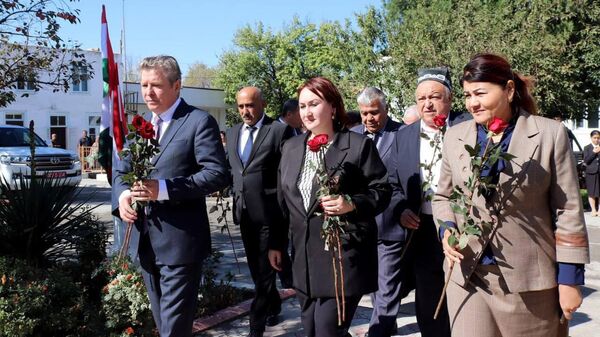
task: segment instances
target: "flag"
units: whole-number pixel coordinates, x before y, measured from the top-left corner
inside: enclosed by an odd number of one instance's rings
[[[125,139],[125,132],[127,125],[119,82],[118,65],[115,61],[113,52],[109,36],[105,8],[103,4],[102,8],[101,25],[101,46],[103,62],[103,79],[104,83],[101,121],[99,143],[99,153],[98,160],[107,173],[109,182],[111,181],[113,159],[118,160],[117,153],[122,150]]]

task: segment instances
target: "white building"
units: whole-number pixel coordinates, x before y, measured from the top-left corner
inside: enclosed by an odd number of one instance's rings
[[[30,120],[34,120],[36,133],[49,143],[51,134],[56,133],[60,144],[67,149],[76,151],[83,130],[87,131],[90,136],[95,137],[99,132],[103,96],[102,57],[100,51],[90,50],[83,52],[88,63],[92,65],[94,72],[93,77],[86,79],[85,74],[79,83],[72,83],[68,92],[53,92],[50,88],[41,90],[37,92],[28,89],[27,83],[19,84],[19,89],[15,90],[16,99],[12,104],[0,109],[0,124],[10,124],[28,126]],[[225,129],[226,111],[227,106],[224,102],[224,91],[217,89],[183,87],[181,95],[189,104],[208,111],[218,121],[220,128]],[[124,96],[129,103],[128,108],[135,108],[142,113],[147,110],[140,92],[140,83],[124,83],[122,88]],[[27,93],[30,97],[21,97],[23,93]]]

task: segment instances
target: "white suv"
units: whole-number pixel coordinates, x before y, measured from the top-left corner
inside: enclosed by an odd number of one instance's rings
[[[21,177],[28,181],[31,177],[31,158],[29,130],[25,127],[9,125],[0,125],[0,178],[9,184],[14,189],[18,188]],[[81,164],[77,154],[75,152],[57,148],[49,147],[39,136],[35,135],[35,159],[37,176],[44,176],[54,179],[64,179],[68,185],[75,186],[81,181]]]

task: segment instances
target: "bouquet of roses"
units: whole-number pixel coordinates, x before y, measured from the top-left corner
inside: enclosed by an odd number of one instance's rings
[[[321,230],[321,236],[325,241],[325,250],[330,251],[332,256],[332,263],[334,274],[334,285],[336,296],[336,301],[338,316],[338,326],[345,320],[345,293],[343,280],[344,280],[340,234],[345,232],[346,221],[344,216],[322,214],[324,219]],[[326,145],[328,144],[328,135],[321,134],[316,136],[307,143],[310,151],[318,153],[318,162],[315,175],[318,182],[317,198],[320,199],[325,196],[334,196],[339,194],[339,184],[340,176],[332,176],[328,173],[325,158]],[[348,195],[342,195],[348,202],[352,202]]]
[[[154,168],[151,163],[152,158],[156,156],[160,151],[158,142],[155,138],[155,131],[153,125],[138,114],[134,114],[131,124],[128,124],[127,145],[119,154],[121,160],[128,158],[131,166],[130,171],[121,177],[131,187],[146,179]],[[119,254],[120,260],[127,254],[132,227],[132,224],[128,224],[123,245]],[[139,216],[145,216],[143,209],[147,202],[136,201],[132,204],[132,208],[137,211]]]
[[[444,221],[438,219],[438,224],[452,232],[448,239],[448,245],[452,247],[456,246],[461,250],[465,248],[472,237],[481,237],[483,228],[491,228],[492,222],[483,221],[475,222],[476,219],[472,217],[474,204],[472,199],[476,196],[489,196],[497,189],[497,185],[493,182],[494,176],[490,175],[486,176],[481,174],[483,170],[490,169],[500,160],[509,162],[516,157],[502,150],[501,142],[493,143],[492,138],[501,135],[508,126],[508,123],[499,118],[495,117],[487,125],[486,143],[482,153],[479,143],[475,147],[465,144],[465,148],[471,157],[470,165],[472,176],[460,186],[454,186],[451,194],[449,197],[450,204],[453,212],[462,216],[465,220],[461,230],[457,227],[448,226]],[[433,319],[437,318],[455,263],[451,262],[447,278],[437,307]]]

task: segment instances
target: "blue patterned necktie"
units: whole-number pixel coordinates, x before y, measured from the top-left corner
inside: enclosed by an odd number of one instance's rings
[[[248,130],[249,134],[248,138],[242,152],[241,157],[242,162],[244,167],[245,167],[250,156],[251,150],[252,152],[253,142],[253,134],[254,132],[257,128],[254,126],[246,126],[247,131]]]

